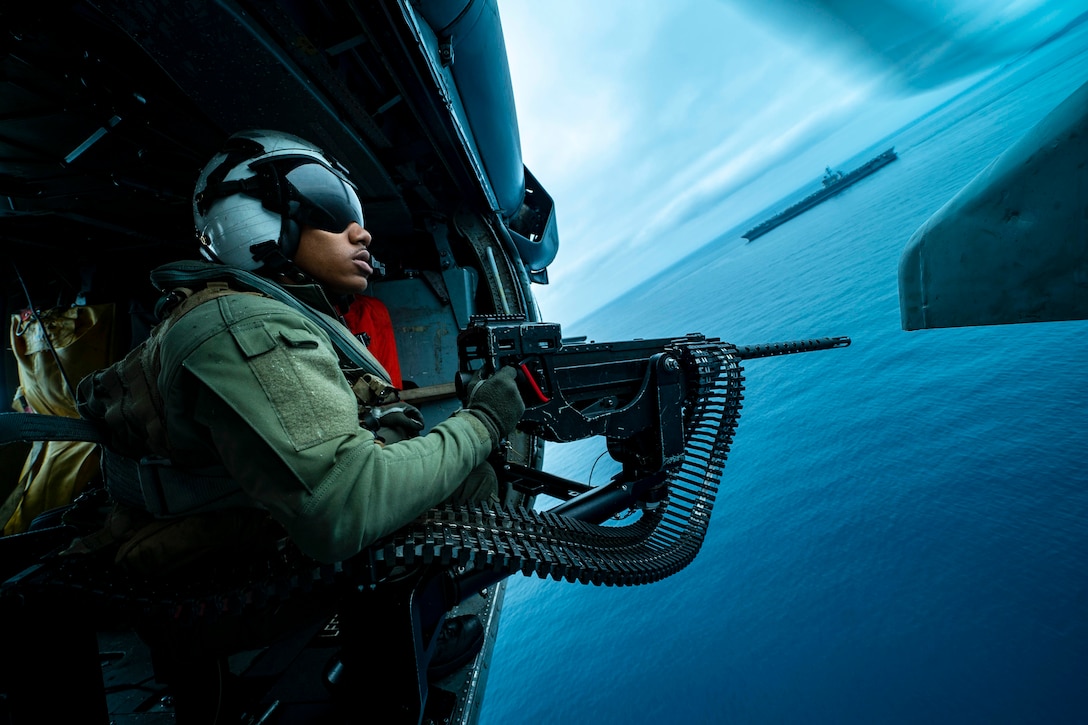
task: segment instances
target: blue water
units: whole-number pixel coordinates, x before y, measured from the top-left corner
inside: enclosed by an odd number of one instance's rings
[[[901,158],[866,181],[748,245],[728,234],[642,286],[564,330],[599,340],[665,336],[697,331],[741,344],[829,335],[851,335],[851,348],[747,362],[745,403],[704,548],[692,566],[661,582],[641,587],[605,588],[518,576],[510,578],[481,723],[1088,723],[1088,321],[905,332],[900,327],[896,263],[910,235],[983,167],[1088,79],[1088,26],[1010,66],[871,149],[894,145]],[[546,468],[599,484],[616,470],[599,441],[549,447]]]

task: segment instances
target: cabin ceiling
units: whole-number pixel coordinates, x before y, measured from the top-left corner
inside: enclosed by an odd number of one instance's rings
[[[53,267],[81,264],[147,266],[194,253],[190,192],[201,167],[230,133],[243,128],[272,128],[295,133],[318,144],[349,167],[363,197],[369,229],[387,239],[409,234],[420,211],[446,213],[461,206],[485,203],[476,180],[443,116],[442,100],[425,81],[428,72],[402,21],[398,2],[300,2],[260,3],[159,0],[46,1],[6,3],[0,11],[0,246],[23,275],[48,275]]]

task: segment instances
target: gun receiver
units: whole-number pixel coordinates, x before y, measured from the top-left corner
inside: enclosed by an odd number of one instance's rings
[[[457,384],[459,396],[465,401],[467,383],[473,373],[482,369],[484,375],[506,364],[519,368],[518,383],[527,408],[518,428],[552,442],[568,442],[599,435],[606,437],[610,455],[624,465],[625,477],[633,480],[673,467],[684,453],[686,422],[692,407],[691,394],[700,381],[699,358],[709,345],[737,361],[849,346],[849,337],[834,337],[739,347],[692,333],[680,337],[608,342],[563,339],[558,323],[532,323],[515,316],[474,316],[458,338],[461,369]]]

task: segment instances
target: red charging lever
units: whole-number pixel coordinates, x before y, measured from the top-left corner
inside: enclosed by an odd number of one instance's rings
[[[532,374],[527,364],[523,362],[518,365],[519,374],[518,379],[519,387],[527,404],[543,404],[547,403],[551,400],[543,391]]]

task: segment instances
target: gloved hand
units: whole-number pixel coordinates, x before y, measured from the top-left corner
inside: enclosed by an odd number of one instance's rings
[[[399,401],[389,404],[370,408],[363,420],[363,425],[374,432],[376,438],[382,439],[387,445],[418,436],[424,428],[424,422],[420,411],[413,406]]]
[[[493,446],[497,446],[512,431],[525,411],[525,405],[516,384],[516,369],[511,366],[504,366],[489,377],[480,379],[478,373],[469,384],[465,409],[476,416],[488,430]]]

